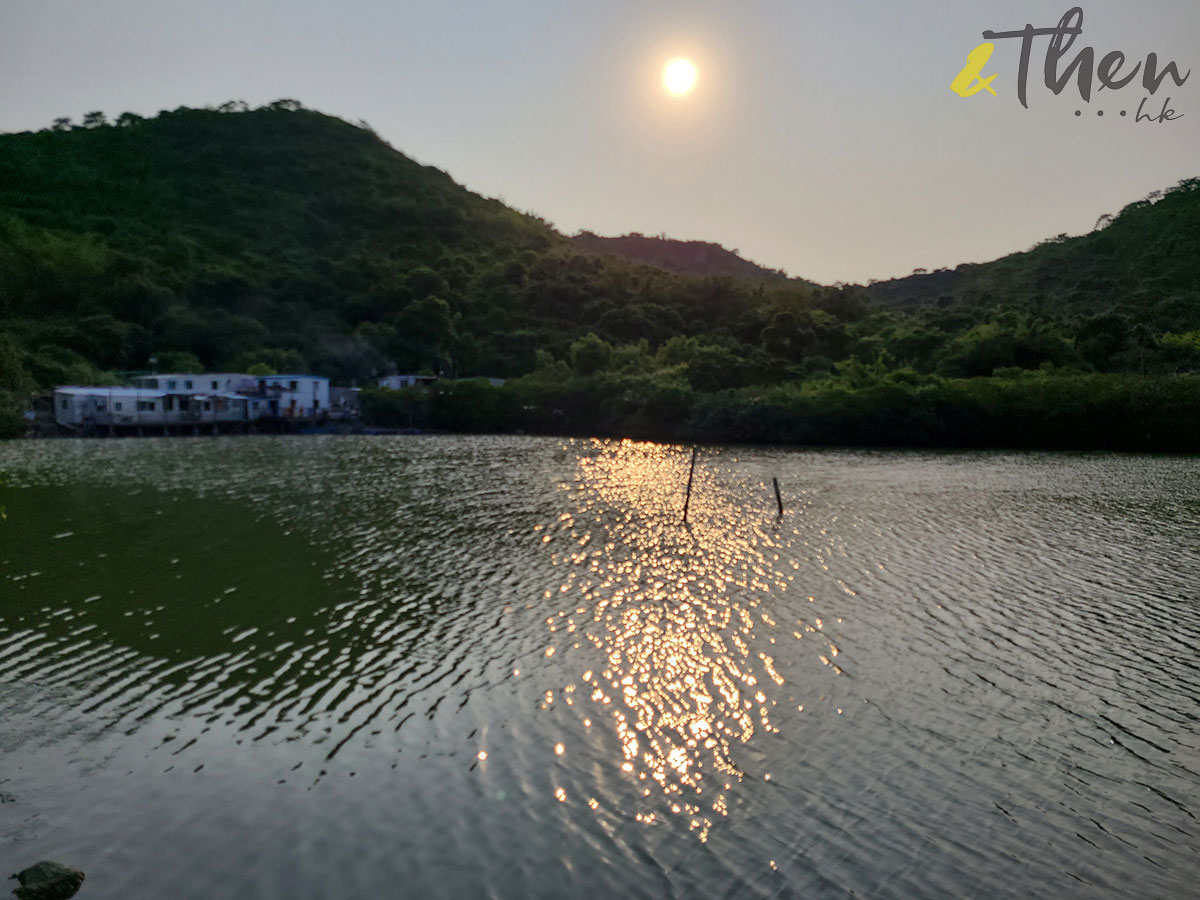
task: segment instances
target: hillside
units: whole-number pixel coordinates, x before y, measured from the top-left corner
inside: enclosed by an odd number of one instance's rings
[[[86,126],[0,136],[0,325],[30,357],[25,364],[38,385],[96,376],[95,370],[143,370],[152,356],[162,365],[243,368],[256,362],[282,368],[311,367],[339,379],[363,378],[397,368],[509,376],[532,370],[539,348],[565,359],[570,342],[590,332],[616,344],[646,338],[655,346],[678,334],[746,332],[755,337],[766,325],[748,290],[727,279],[688,279],[622,259],[580,252],[543,222],[458,186],[444,172],[417,164],[367,130],[283,100],[262,109],[178,109],[147,120],[124,114],[112,123],[91,115]],[[808,299],[803,291],[778,301],[787,305]]]
[[[1116,216],[1103,216],[1092,233],[1075,237],[1061,235],[1045,240],[1029,250],[983,264],[970,264],[873,284],[868,292],[873,299],[908,308],[927,302],[978,304],[1050,305],[1069,312],[1110,311],[1142,319],[1164,329],[1181,326],[1200,327],[1200,183],[1200,179],[1188,179],[1167,192],[1158,191],[1125,207]]]
[[[614,237],[604,237],[585,231],[570,238],[577,248],[588,252],[619,257],[631,261],[649,264],[675,273],[696,276],[725,276],[758,280],[787,278],[785,273],[760,266],[715,243],[699,241],[683,241],[659,237],[648,237],[637,233]]]
[[[0,136],[0,311],[29,344],[47,343],[76,351],[102,367],[142,369],[151,354],[190,353],[207,366],[258,356],[280,358],[293,350],[310,366],[321,359],[336,370],[340,357],[362,353],[368,366],[385,366],[404,350],[385,329],[360,341],[348,325],[380,323],[406,311],[430,328],[449,328],[450,312],[434,304],[426,311],[409,305],[482,277],[515,278],[523,261],[563,241],[544,224],[463,189],[442,172],[398,154],[366,129],[286,104],[237,114],[185,109],[122,125]]]
[[[747,405],[768,388],[805,391],[827,384],[851,392],[882,383],[918,387],[941,379],[1127,373],[1168,376],[1200,370],[1200,181],[1192,180],[1126,208],[1105,228],[1079,238],[1059,238],[994,262],[871,285],[818,286],[763,269],[716,245],[651,238],[562,237],[543,221],[472,192],[392,148],[369,129],[282,100],[262,108],[178,109],[147,120],[124,113],[111,123],[98,113],[36,133],[0,135],[0,405],[12,421],[34,390],[65,383],[115,382],[126,372],[149,369],[314,371],[344,383],[396,371],[517,377],[545,386],[541,402],[595,404],[596,422],[659,421],[719,391],[743,391]],[[554,397],[556,389],[583,383],[588,400]]]

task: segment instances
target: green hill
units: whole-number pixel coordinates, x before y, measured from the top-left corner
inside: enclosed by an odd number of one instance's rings
[[[969,265],[872,284],[869,293],[873,298],[909,307],[925,302],[1054,306],[1059,310],[1077,313],[1112,311],[1150,322],[1164,329],[1180,326],[1200,327],[1200,179],[1188,179],[1166,193],[1159,191],[1126,206],[1115,216],[1102,216],[1095,231],[1079,237],[1055,236],[1024,252],[1012,254],[990,263]]]
[[[70,348],[102,368],[142,369],[151,355],[191,354],[208,367],[298,354],[306,365],[322,365],[335,374],[362,374],[405,352],[398,331],[450,329],[452,312],[434,299],[452,297],[469,284],[519,281],[524,265],[563,240],[540,221],[464,190],[441,171],[414,163],[365,129],[285,103],[239,114],[183,109],[126,125],[0,136],[0,311],[27,346]],[[354,326],[376,325],[360,335]]]
[[[288,368],[311,367],[337,378],[363,378],[395,368],[509,376],[532,370],[539,348],[565,358],[570,341],[591,332],[617,344],[645,337],[657,346],[675,334],[745,331],[758,338],[750,291],[721,279],[698,282],[625,260],[579,251],[535,216],[524,215],[458,186],[443,172],[414,162],[363,128],[283,101],[257,110],[174,110],[147,121],[124,114],[111,124],[92,114],[86,126],[0,136],[0,324],[28,354],[33,377],[42,386],[98,368],[135,371],[155,357],[161,365],[243,368],[256,362]]]
[[[648,237],[637,233],[614,237],[605,237],[584,231],[572,237],[573,244],[580,249],[597,254],[614,256],[651,265],[680,274],[698,276],[726,276],[751,279],[782,279],[787,277],[784,272],[766,268],[743,258],[734,250],[729,250],[716,243],[668,239],[664,236]]]
[[[716,245],[638,237],[561,236],[540,219],[478,195],[390,147],[369,129],[280,100],[263,108],[178,109],[147,120],[124,113],[111,123],[98,113],[36,133],[0,135],[0,403],[12,417],[33,391],[64,383],[109,383],[155,362],[159,370],[312,370],[346,383],[398,370],[518,378],[523,408],[558,408],[563,416],[524,426],[649,433],[673,420],[710,423],[690,433],[740,433],[708,400],[723,391],[745,410],[773,392],[858,391],[886,383],[912,392],[951,378],[1085,377],[1095,373],[1171,376],[1200,369],[1200,181],[1192,180],[1132,205],[1101,230],[988,263],[869,285],[818,286],[761,268]],[[571,419],[571,404],[593,408],[592,418]],[[748,429],[748,437],[812,431]],[[492,426],[514,425],[512,410]]]

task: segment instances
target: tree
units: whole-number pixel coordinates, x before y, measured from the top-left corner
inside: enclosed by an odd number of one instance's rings
[[[296,349],[261,348],[243,353],[226,361],[231,371],[245,371],[250,374],[262,374],[266,375],[300,373],[308,372],[309,367],[303,356]]]
[[[60,132],[69,131],[72,127],[72,120],[68,117],[55,118],[52,125],[52,131]]]
[[[1144,324],[1139,323],[1130,331],[1130,348],[1127,354],[1130,359],[1136,366],[1138,373],[1146,374],[1147,357],[1158,348],[1158,340],[1149,327]]]
[[[203,364],[192,352],[184,351],[166,350],[154,354],[157,361],[154,367],[157,371],[168,372],[193,373],[201,373],[205,371]]]
[[[611,358],[613,350],[613,346],[595,334],[590,332],[588,334],[572,343],[569,352],[572,366],[582,375],[591,375],[607,367]]]
[[[438,273],[429,267],[420,266],[410,271],[405,280],[405,284],[414,299],[421,300],[433,294],[440,294],[445,292],[445,282]]]
[[[18,392],[26,392],[32,389],[34,385],[24,365],[24,353],[18,340],[11,334],[4,332],[0,332],[0,389]]]
[[[140,122],[144,121],[143,117],[134,113],[126,111],[121,113],[115,120],[115,124],[119,127],[128,127]]]
[[[700,391],[715,391],[730,387],[741,386],[744,366],[742,356],[724,347],[712,344],[699,344],[688,363],[686,377],[693,388]]]
[[[107,120],[105,114],[101,111],[96,110],[85,114],[83,120],[83,127],[87,129],[92,129],[107,126]]]
[[[24,433],[26,425],[23,415],[29,404],[30,394],[34,386],[34,381],[24,364],[24,353],[15,337],[7,333],[0,333],[0,438],[17,437]],[[0,516],[4,510],[0,506]]]
[[[453,333],[453,318],[449,304],[441,298],[429,296],[410,303],[396,317],[395,322],[398,336],[410,353],[418,358],[407,361],[419,366],[436,361],[450,345]]]
[[[1078,324],[1075,331],[1076,345],[1083,359],[1100,371],[1110,371],[1115,357],[1127,348],[1132,323],[1128,317],[1115,313],[1109,312],[1087,318]]]

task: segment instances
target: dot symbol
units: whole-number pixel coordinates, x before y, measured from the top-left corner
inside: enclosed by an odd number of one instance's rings
[[[1076,110],[1074,114],[1076,117],[1080,117],[1081,116],[1081,112],[1080,110]]]
[[[1127,115],[1127,111],[1126,110],[1122,110],[1121,112],[1120,110],[1120,115],[1123,117]]]
[[[1098,110],[1097,113],[1097,115],[1101,117],[1104,115],[1104,111],[1102,110]]]

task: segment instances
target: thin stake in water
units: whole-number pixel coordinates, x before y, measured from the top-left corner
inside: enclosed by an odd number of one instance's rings
[[[685,499],[685,503],[683,513],[683,523],[686,524],[687,522],[688,509],[690,504],[690,498],[697,452],[696,446],[693,446],[691,461]]]
[[[773,477],[773,482],[775,495],[776,501],[777,499],[778,513],[779,517],[782,517],[783,513],[783,506],[779,483],[777,477]]]

